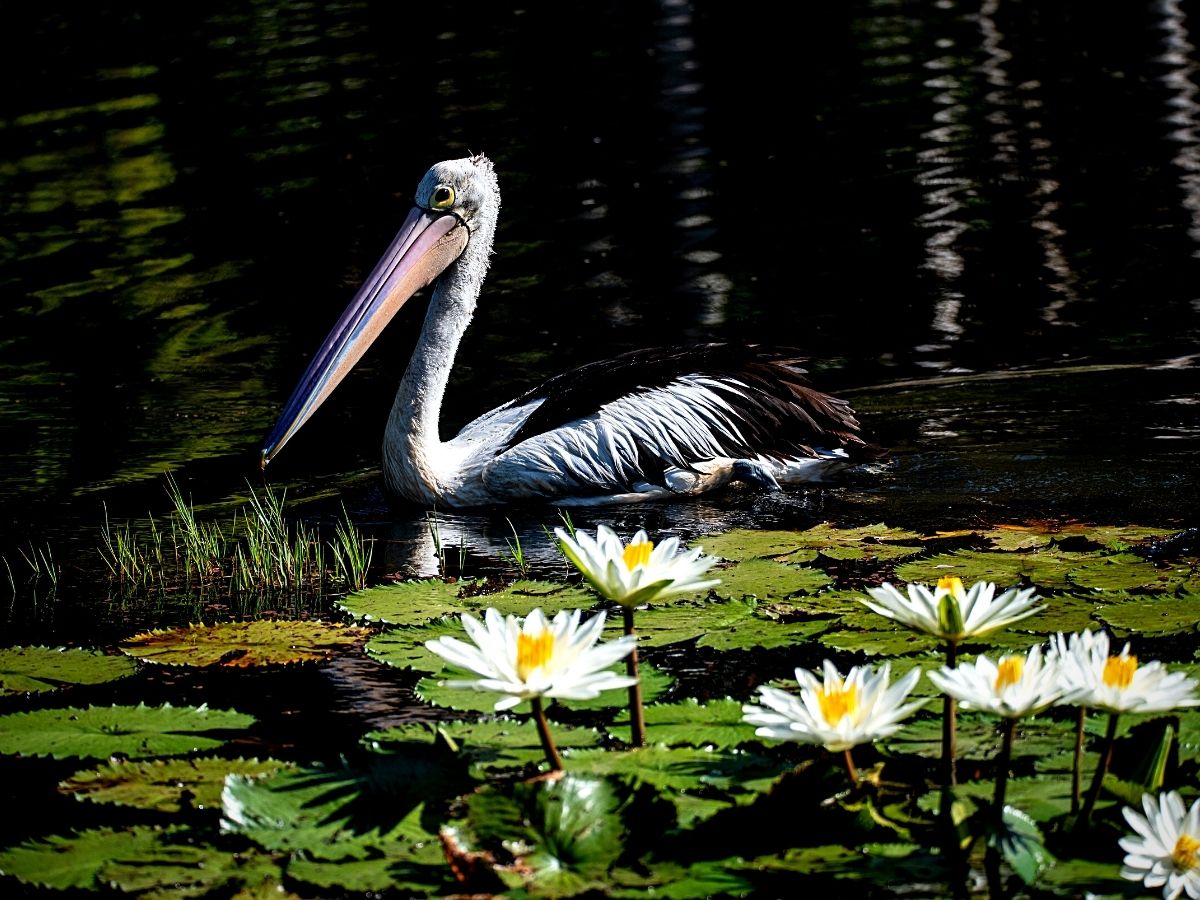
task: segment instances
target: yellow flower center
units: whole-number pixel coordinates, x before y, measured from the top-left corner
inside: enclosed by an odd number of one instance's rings
[[[826,688],[818,689],[817,694],[818,704],[823,716],[829,724],[836,724],[846,715],[854,716],[858,708],[858,691],[855,685],[843,686],[842,681],[838,680]]]
[[[1187,872],[1198,865],[1197,852],[1200,848],[1200,841],[1188,834],[1182,834],[1178,839],[1172,852],[1172,860],[1176,868]]]
[[[536,635],[530,635],[522,632],[517,635],[517,675],[524,682],[532,672],[540,667],[544,667],[553,655],[555,640],[553,632],[547,629]]]
[[[646,541],[636,543],[632,543],[625,547],[623,554],[624,561],[628,570],[632,571],[637,565],[644,565],[648,563],[654,547],[653,542]]]
[[[1132,655],[1123,655],[1121,656],[1109,656],[1105,663],[1103,673],[1103,680],[1106,685],[1122,689],[1129,688],[1138,664],[1137,657]]]
[[[965,594],[965,592],[962,581],[959,577],[953,576],[942,576],[939,580],[936,588],[947,591],[957,600],[961,600]]]
[[[999,692],[1005,688],[1019,682],[1023,672],[1024,658],[1019,656],[1006,656],[999,661],[994,691]]]

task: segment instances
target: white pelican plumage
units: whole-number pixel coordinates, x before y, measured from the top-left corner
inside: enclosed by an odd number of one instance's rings
[[[434,164],[418,185],[414,206],[388,250],[357,293],[310,364],[267,441],[261,457],[264,467],[336,387],[406,300],[429,283],[435,284],[421,334],[394,401],[384,437],[384,477],[390,492],[426,506],[465,507],[538,500],[577,505],[635,501],[702,493],[738,480],[773,489],[787,483],[814,480],[851,460],[878,456],[877,449],[863,440],[855,414],[846,402],[811,388],[798,358],[754,347],[711,343],[633,352],[563,373],[466,425],[453,440],[440,440],[439,414],[456,351],[473,315],[489,264],[500,205],[499,185],[490,160],[478,155]]]

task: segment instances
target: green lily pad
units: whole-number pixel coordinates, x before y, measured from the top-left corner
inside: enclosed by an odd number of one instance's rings
[[[697,599],[662,603],[636,610],[634,616],[634,627],[637,634],[639,647],[658,647],[690,640],[712,632],[719,632],[750,619],[756,605],[754,601]],[[624,625],[622,615],[610,615],[605,625],[606,639],[623,633]]]
[[[450,869],[443,858],[434,859],[433,854],[422,853],[423,862],[414,862],[407,847],[399,842],[376,849],[375,855],[364,859],[325,860],[302,856],[290,860],[287,869],[288,881],[297,881],[321,890],[306,892],[305,896],[323,896],[331,887],[358,895],[376,892],[389,895],[398,892],[419,897],[447,897],[456,893],[456,886]]]
[[[627,842],[637,839],[637,833],[660,827],[655,820],[654,801],[644,802],[625,784],[610,779],[582,777],[570,772],[559,779],[520,783],[502,788],[483,788],[468,799],[466,819],[446,828],[459,854],[470,854],[477,864],[491,867],[494,877],[511,888],[523,888],[532,896],[567,897],[605,889],[609,870],[624,853]],[[495,860],[512,854],[512,864],[498,865]]]
[[[719,535],[705,538],[702,543],[705,554],[732,561],[739,561],[760,558],[776,558],[792,553],[803,546],[801,536],[802,532],[794,531],[743,529],[735,529]]]
[[[252,852],[234,853],[192,842],[188,829],[178,827],[166,829],[139,826],[125,829],[100,828],[69,835],[29,841],[0,851],[0,871],[24,883],[57,890],[84,889],[96,890],[113,885],[144,896],[184,898],[204,896],[216,888],[255,885],[270,879],[277,884],[282,878],[277,864],[265,855]]]
[[[1172,634],[1196,631],[1200,622],[1200,594],[1185,594],[1176,596],[1146,597],[1129,597],[1102,607],[1096,615],[1099,619],[1124,634]]]
[[[1026,551],[1048,547],[1053,541],[1053,535],[1048,531],[1035,526],[1003,525],[995,528],[975,531],[971,533],[987,540],[997,549],[1003,551]]]
[[[496,719],[488,721],[463,721],[431,723],[412,723],[368,733],[363,740],[383,751],[394,753],[403,752],[411,745],[428,745],[438,736],[446,748],[468,763],[472,777],[485,781],[491,769],[516,768],[543,762],[546,758],[533,720]],[[595,729],[555,724],[551,729],[554,742],[565,759],[570,760],[573,751],[582,748],[593,748],[602,745],[603,735]]]
[[[73,684],[99,684],[126,677],[136,671],[136,663],[127,657],[108,655],[96,650],[53,648],[41,646],[0,648],[0,697],[16,694],[52,691]]]
[[[768,649],[794,646],[808,641],[817,635],[827,631],[835,624],[829,619],[824,619],[786,623],[779,623],[757,616],[752,616],[721,629],[709,631],[699,638],[696,645],[722,651],[738,649]]]
[[[294,768],[293,764],[276,760],[238,759],[234,760],[216,757],[207,758],[137,761],[115,759],[95,769],[77,772],[69,778],[59,783],[58,790],[82,800],[172,813],[188,810],[218,809],[226,774],[237,774],[249,777],[262,777],[285,769]]]
[[[265,779],[231,775],[226,780],[223,796],[222,831],[243,835],[270,851],[294,851],[322,860],[359,859],[402,853],[415,863],[431,863],[441,858],[434,824],[423,822],[426,803],[443,801],[474,786],[459,762],[434,746],[410,748],[406,753],[374,755],[363,766],[315,767],[283,772]]]
[[[199,707],[148,707],[140,703],[137,707],[126,706],[50,709],[0,715],[0,753],[61,758],[105,758],[119,754],[132,758],[177,755],[213,749],[225,743],[222,732],[245,729],[256,720],[243,713]]]
[[[742,702],[729,699],[713,700],[703,704],[691,698],[679,703],[649,705],[644,707],[647,742],[654,745],[707,747],[730,749],[745,743],[756,741],[755,726],[745,723],[742,717]],[[615,723],[615,728],[630,727],[627,713]]]
[[[1133,591],[1164,588],[1168,575],[1141,557],[1130,553],[1121,553],[1090,559],[1068,572],[1069,580],[1080,587],[1096,590],[1119,591]]]
[[[551,582],[530,580],[520,580],[497,592],[480,594],[463,598],[461,602],[467,611],[480,618],[488,608],[495,608],[503,615],[527,616],[534,608],[540,608],[546,616],[551,617],[560,611],[577,609],[588,610],[595,606],[599,598],[588,587]]]
[[[1045,590],[1068,590],[1074,586],[1067,575],[1098,554],[1068,553],[1051,548],[1033,552],[998,552],[959,550],[902,564],[895,569],[896,577],[904,581],[934,584],[943,576],[957,576],[968,586],[978,581],[988,581],[996,583],[999,589],[1015,586],[1025,579]]]
[[[822,633],[816,639],[823,645],[835,650],[860,653],[870,657],[879,656],[888,657],[931,652],[941,648],[941,642],[931,636],[900,627],[878,627],[859,630],[846,629]],[[882,621],[882,617],[876,617],[877,621]]]
[[[444,667],[444,659],[426,648],[426,642],[446,636],[467,640],[466,634],[458,617],[434,620],[429,625],[393,628],[376,635],[367,642],[365,649],[369,657],[385,664],[398,668],[429,672],[438,672]]]
[[[820,551],[821,555],[829,559],[844,560],[874,560],[882,562],[893,561],[919,555],[925,551],[919,546],[878,543],[865,543],[860,545],[848,546],[833,546]]]
[[[669,861],[654,861],[635,872],[629,869],[619,868],[612,871],[607,894],[620,900],[645,900],[648,896],[665,900],[692,900],[711,897],[727,898],[749,896],[755,891],[752,873],[739,874],[736,869],[743,861],[739,859],[705,860],[687,865]]]
[[[793,768],[794,763],[743,750],[722,750],[707,748],[678,747],[672,748],[654,745],[626,751],[581,750],[574,755],[569,769],[576,774],[615,775],[631,778],[668,792],[722,794],[730,804],[750,801],[769,788],[776,778]]]
[[[135,636],[121,645],[121,649],[131,656],[156,664],[182,666],[215,666],[241,668],[323,661],[340,652],[344,652],[363,642],[373,632],[359,627],[335,625],[316,621],[273,621],[232,622],[209,626],[193,625],[183,628],[149,631]]]
[[[752,559],[718,571],[721,583],[712,590],[721,597],[737,599],[754,597],[762,601],[781,599],[802,592],[812,594],[832,585],[832,579],[823,572],[815,569],[794,566],[768,559]]]
[[[337,602],[338,608],[358,619],[394,625],[420,625],[439,618],[460,613],[464,608],[458,597],[461,585],[448,583],[440,579],[427,579],[369,588],[352,594]]]

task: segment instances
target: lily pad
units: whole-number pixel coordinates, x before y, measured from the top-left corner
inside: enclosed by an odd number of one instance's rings
[[[485,788],[468,798],[466,819],[444,829],[458,853],[470,855],[509,888],[523,888],[532,896],[565,897],[602,890],[607,886],[609,870],[624,853],[627,842],[639,840],[638,832],[660,831],[666,815],[654,816],[655,801],[642,799],[621,781],[583,777],[571,772],[558,779],[519,783],[501,788]],[[514,857],[511,864],[497,864],[496,858]]]
[[[374,587],[348,595],[337,603],[338,608],[358,619],[395,625],[420,625],[439,618],[459,613],[465,608],[457,598],[462,585],[448,583],[440,579],[427,579]]]
[[[708,537],[703,540],[702,545],[706,554],[733,561],[739,561],[760,558],[777,558],[792,553],[803,546],[801,536],[802,532],[786,530],[735,529],[716,536]]]
[[[403,853],[413,862],[430,863],[441,858],[435,833],[422,822],[426,803],[443,801],[473,787],[460,763],[431,745],[400,754],[374,754],[363,766],[315,767],[285,772],[263,779],[229,775],[222,796],[222,831],[244,835],[270,851],[295,851],[322,860],[359,859]]]
[[[681,703],[648,705],[644,707],[647,740],[651,745],[709,747],[721,749],[734,748],[742,744],[756,741],[755,727],[743,721],[742,702],[729,699],[713,700],[703,704],[689,698]],[[615,728],[629,727],[628,714],[615,722]]]
[[[241,668],[323,661],[340,652],[344,652],[363,642],[372,632],[368,629],[310,621],[287,620],[225,623],[211,626],[193,625],[183,628],[150,631],[135,636],[120,646],[125,653],[151,663],[180,666],[215,666]]]
[[[446,751],[469,763],[471,776],[485,781],[489,769],[520,768],[544,761],[545,755],[533,720],[496,719],[488,721],[463,721],[431,723],[412,723],[368,733],[363,740],[376,748],[389,753],[404,752],[413,745],[429,745],[438,737]],[[575,749],[599,747],[603,741],[603,735],[595,729],[555,724],[552,728],[553,740],[564,757],[569,760]]]
[[[539,608],[549,617],[563,610],[583,609],[588,610],[595,606],[599,599],[595,593],[583,586],[532,580],[520,580],[497,592],[480,594],[464,598],[460,601],[467,611],[480,618],[488,608],[495,608],[503,615],[527,616],[534,608]]]
[[[743,750],[720,750],[711,748],[667,747],[655,745],[624,751],[581,750],[573,756],[569,767],[573,773],[630,777],[665,791],[714,793],[723,794],[729,803],[748,802],[769,788],[777,777],[795,767],[792,762]]]
[[[1146,597],[1132,597],[1103,606],[1097,614],[1100,620],[1125,634],[1173,634],[1196,631],[1200,622],[1200,594],[1185,594],[1176,596]]]
[[[1165,588],[1169,575],[1143,558],[1131,553],[1119,553],[1087,560],[1067,573],[1070,581],[1084,588],[1112,591],[1133,591]]]
[[[738,649],[768,649],[794,646],[807,641],[833,627],[833,620],[823,619],[786,623],[778,623],[755,615],[720,629],[708,631],[698,639],[697,646],[723,651]]]
[[[249,777],[261,777],[296,767],[292,764],[276,760],[238,759],[234,760],[216,757],[205,758],[139,761],[115,759],[95,769],[77,772],[59,784],[59,791],[82,800],[173,813],[188,810],[220,809],[220,800],[226,774],[237,774]]]
[[[963,550],[946,553],[902,564],[895,569],[896,577],[905,582],[936,583],[942,576],[957,576],[967,585],[980,581],[995,582],[999,589],[1012,587],[1026,580],[1045,590],[1068,590],[1074,586],[1067,576],[1097,554],[1069,553],[1051,548],[1032,552],[994,552]]]
[[[460,619],[455,617],[439,619],[425,626],[392,628],[376,635],[367,642],[365,649],[370,658],[397,668],[410,669],[426,672],[438,672],[444,667],[444,659],[426,648],[426,642],[446,635],[462,639],[467,638]]]
[[[136,672],[136,663],[127,657],[110,655],[94,650],[55,648],[39,646],[0,648],[0,697],[16,694],[52,691],[72,684],[99,684],[126,677]]]
[[[752,559],[715,572],[722,582],[712,590],[719,596],[736,599],[754,597],[762,601],[781,599],[802,592],[811,594],[832,585],[832,579],[823,572],[815,569],[794,566],[768,559]]]
[[[256,719],[243,713],[199,707],[125,706],[49,709],[0,715],[0,753],[61,758],[105,758],[118,754],[132,758],[177,755],[212,749],[226,743],[221,733],[248,728]]]
[[[268,879],[278,884],[282,877],[277,864],[265,855],[252,852],[235,853],[192,842],[189,830],[179,827],[164,829],[141,826],[126,829],[100,828],[64,836],[53,836],[0,850],[0,871],[24,883],[57,890],[82,889],[96,890],[113,885],[142,896],[201,897],[215,889],[258,884]]]
[[[941,648],[941,642],[931,636],[898,627],[878,627],[859,630],[845,629],[823,633],[817,638],[820,643],[834,650],[861,653],[869,657],[880,656],[888,657],[930,652]]]

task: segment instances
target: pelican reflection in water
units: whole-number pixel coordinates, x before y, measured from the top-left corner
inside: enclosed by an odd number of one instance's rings
[[[488,268],[500,205],[499,185],[490,159],[480,155],[434,164],[418,185],[414,206],[388,250],[347,307],[307,369],[262,450],[263,466],[272,459],[337,386],[399,309],[418,289],[434,284],[423,328],[394,400],[385,431],[383,467],[387,488],[397,496],[428,506],[465,507],[538,500],[577,505],[638,501],[704,493],[737,480],[764,488],[818,479],[851,461],[878,457],[879,449],[863,440],[858,420],[847,402],[811,388],[799,358],[759,347],[719,343],[640,350],[585,365],[556,376],[468,424],[451,441],[440,439],[440,410],[458,346],[472,318]]]

